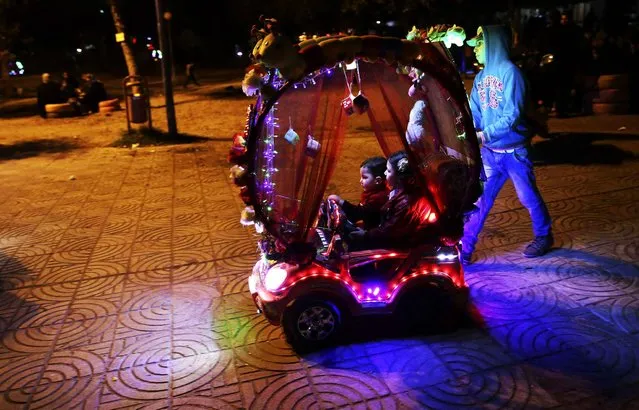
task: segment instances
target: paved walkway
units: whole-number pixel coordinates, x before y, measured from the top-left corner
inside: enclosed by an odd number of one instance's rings
[[[481,261],[467,271],[478,324],[450,334],[396,338],[392,335],[360,340],[335,349],[300,357],[287,346],[279,329],[255,314],[245,278],[256,257],[253,231],[238,224],[241,205],[234,189],[227,180],[226,145],[218,144],[137,150],[105,149],[0,162],[0,379],[0,408],[213,408],[289,409],[296,408],[548,408],[639,408],[639,207],[639,138],[630,136],[577,138],[563,135],[558,141],[538,141],[538,181],[553,218],[558,248],[545,257],[529,261],[519,255],[530,236],[530,222],[509,184],[503,191],[488,222],[478,252]],[[348,185],[346,192],[357,192],[356,169],[337,176]],[[345,152],[355,151],[361,141],[347,142]]]

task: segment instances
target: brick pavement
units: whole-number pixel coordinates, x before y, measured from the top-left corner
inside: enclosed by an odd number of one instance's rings
[[[242,205],[227,178],[226,145],[220,143],[138,150],[102,149],[0,162],[0,338],[0,408],[252,408],[503,408],[639,408],[639,238],[639,164],[636,160],[639,140],[635,137],[606,138],[546,162],[542,155],[555,152],[552,141],[539,141],[542,165],[537,169],[539,184],[553,217],[558,249],[541,259],[527,260],[519,255],[531,235],[529,219],[509,184],[504,189],[488,222],[477,253],[481,260],[467,271],[478,324],[447,334],[397,338],[390,334],[366,338],[332,349],[299,357],[288,347],[280,331],[255,314],[245,280],[257,254],[252,230],[237,223]],[[336,172],[344,192],[357,195],[357,171],[345,168]],[[346,143],[346,152],[362,145],[360,140]]]

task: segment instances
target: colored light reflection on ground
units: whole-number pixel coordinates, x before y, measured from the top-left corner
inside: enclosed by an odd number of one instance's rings
[[[542,259],[526,259],[519,255],[530,235],[528,212],[518,204],[512,185],[505,187],[487,223],[477,257],[482,261],[465,270],[474,308],[467,326],[445,334],[402,333],[392,318],[371,318],[351,324],[345,343],[316,353],[296,354],[284,340],[281,330],[256,314],[246,279],[257,258],[253,229],[239,226],[239,208],[225,162],[228,140],[197,145],[197,149],[160,147],[131,150],[97,149],[58,155],[25,156],[0,163],[0,284],[0,408],[166,408],[170,406],[213,408],[491,408],[604,407],[632,408],[639,406],[639,273],[637,253],[639,166],[627,153],[639,151],[637,138],[608,136],[591,144],[584,141],[561,154],[555,149],[567,140],[537,141],[537,180],[553,217],[557,249]],[[345,192],[360,193],[353,165],[361,159],[348,157],[345,166],[336,170],[335,179],[347,185]],[[346,155],[373,155],[359,137],[345,140]]]

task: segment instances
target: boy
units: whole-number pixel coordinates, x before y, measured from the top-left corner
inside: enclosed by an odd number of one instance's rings
[[[532,134],[525,116],[527,101],[525,80],[520,71],[509,59],[510,33],[504,26],[479,26],[476,37],[467,41],[474,49],[478,62],[484,65],[484,69],[475,77],[470,99],[470,104],[478,139],[483,143],[481,154],[487,179],[482,196],[477,203],[479,212],[473,214],[465,225],[461,257],[462,263],[469,264],[480,232],[499,192],[508,178],[512,180],[519,200],[527,209],[530,215],[535,238],[523,251],[524,257],[537,257],[543,255],[550,250],[554,242],[551,227],[551,220],[546,206],[537,187],[532,163],[528,156],[528,148]]]
[[[327,198],[334,201],[340,205],[348,220],[354,223],[359,221],[363,221],[363,226],[366,230],[374,228],[379,225],[381,208],[385,205],[388,200],[389,191],[387,187],[384,173],[386,169],[386,159],[382,157],[371,157],[362,162],[360,166],[360,183],[363,189],[359,204],[355,205],[343,199],[337,195],[331,195]]]

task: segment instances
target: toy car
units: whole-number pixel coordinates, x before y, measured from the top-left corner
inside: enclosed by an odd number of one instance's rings
[[[321,62],[307,60],[307,56],[329,51],[309,49],[322,46],[323,38],[308,46],[298,45],[291,52],[303,54],[304,72],[293,79],[281,76],[298,71],[278,66],[276,61],[252,70],[252,74],[262,72],[261,84],[252,83],[251,89],[262,87],[255,105],[249,108],[245,134],[236,136],[229,160],[235,164],[232,174],[247,206],[241,218],[244,225],[254,224],[261,237],[259,244],[262,254],[249,277],[249,289],[258,310],[273,324],[282,326],[289,341],[294,344],[308,346],[321,345],[338,337],[346,319],[364,315],[396,314],[403,319],[410,317],[425,325],[441,322],[453,323],[466,306],[469,292],[458,256],[464,215],[471,209],[480,192],[481,159],[471,116],[462,82],[447,50],[441,43],[393,39],[370,36],[358,37],[336,37],[330,47],[340,47]],[[350,251],[344,240],[343,224],[339,207],[330,201],[325,208],[325,221],[320,222],[319,211],[343,143],[347,121],[358,115],[367,115],[382,152],[386,155],[405,149],[417,174],[420,188],[434,205],[433,230],[428,238],[415,239],[409,247]],[[285,48],[272,37],[261,41],[277,44],[279,56]],[[252,55],[267,57],[270,52],[262,47]],[[417,98],[414,89],[417,85],[422,92]],[[358,91],[354,92],[352,83],[357,83]]]

